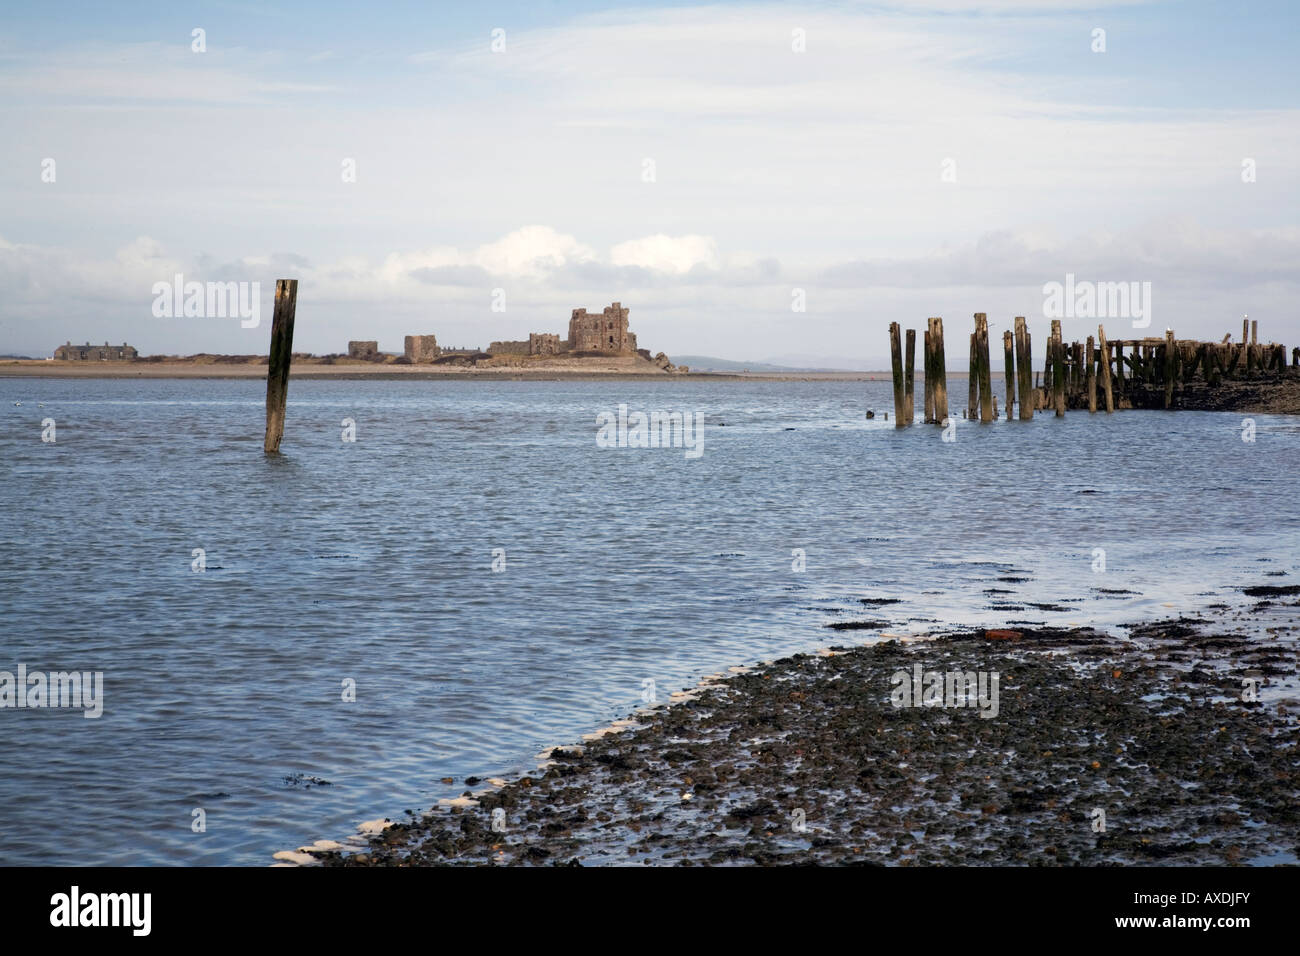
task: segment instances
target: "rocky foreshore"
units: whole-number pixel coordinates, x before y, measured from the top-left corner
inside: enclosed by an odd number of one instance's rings
[[[538,771],[483,790],[469,777],[464,797],[427,814],[373,827],[369,842],[305,853],[326,865],[598,865],[843,864],[948,865],[1295,864],[1300,853],[1300,770],[1296,631],[1299,586],[1265,587],[1246,590],[1256,603],[1235,610],[1218,604],[1197,615],[1137,625],[1115,635],[1091,629],[1024,628],[944,632],[922,640],[888,639],[792,656],[706,683],[677,703],[640,712],[578,746],[557,748]]]

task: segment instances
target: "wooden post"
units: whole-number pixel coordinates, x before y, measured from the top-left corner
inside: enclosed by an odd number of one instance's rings
[[[1076,394],[1082,399],[1086,385],[1086,368],[1084,362],[1084,344],[1076,341],[1072,346],[1073,387]]]
[[[1100,351],[1100,365],[1102,377],[1102,384],[1105,401],[1106,413],[1114,413],[1114,401],[1112,389],[1110,362],[1110,351],[1103,327],[1099,325],[1098,330],[1098,340]]]
[[[949,414],[946,380],[946,358],[944,348],[942,317],[933,317],[929,319],[933,352],[933,364],[935,381],[934,398],[935,423],[942,424]]]
[[[1177,370],[1178,353],[1176,347],[1174,334],[1173,330],[1167,330],[1165,336],[1163,376],[1164,388],[1164,407],[1170,410],[1173,406],[1173,395]]]
[[[1257,338],[1258,320],[1251,320],[1251,337],[1250,339],[1251,345],[1256,345],[1258,341]]]
[[[976,410],[978,403],[978,388],[979,380],[977,350],[977,337],[975,333],[971,333],[969,347],[968,401],[965,417],[973,420],[976,416]]]
[[[1003,334],[1006,405],[1006,416],[1008,421],[1012,421],[1013,409],[1013,404],[1015,397],[1015,378],[1013,340],[1012,330],[1007,329]]]
[[[1050,345],[1052,376],[1053,405],[1056,417],[1064,417],[1065,411],[1065,388],[1064,347],[1061,334],[1061,320],[1051,320],[1052,337]]]
[[[923,343],[924,399],[924,423],[932,423],[934,419],[933,375],[932,370],[931,337],[928,327],[924,332]]]
[[[265,453],[278,453],[283,434],[287,397],[287,388],[290,371],[298,279],[279,279],[276,285],[267,378]]]
[[[991,364],[987,317],[985,313],[975,314],[976,331],[976,348],[979,376],[980,418],[981,423],[991,423],[996,416],[991,377]]]
[[[906,424],[910,426],[914,423],[914,414],[915,406],[914,399],[916,334],[914,329],[907,329],[905,340],[904,379],[905,396]]]
[[[1300,347],[1293,347],[1292,352],[1292,366],[1300,366]]]
[[[1088,398],[1089,413],[1096,413],[1097,409],[1096,357],[1093,337],[1089,336],[1086,341],[1086,386]]]
[[[1034,396],[1034,375],[1032,365],[1031,340],[1024,317],[1015,317],[1015,324],[1016,363],[1017,363],[1020,412],[1019,416],[1022,421],[1032,420],[1036,402]]]
[[[905,394],[903,378],[903,363],[900,338],[900,327],[898,322],[891,322],[889,328],[893,385],[894,411],[896,427],[903,427],[905,415]]]

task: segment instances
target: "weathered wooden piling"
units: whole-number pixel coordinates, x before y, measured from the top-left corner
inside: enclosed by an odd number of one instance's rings
[[[1031,339],[1024,317],[1015,317],[1015,330],[1016,362],[1017,362],[1020,410],[1019,416],[1022,421],[1032,420],[1035,408],[1035,382],[1032,363]]]
[[[900,327],[898,322],[892,322],[889,327],[893,384],[894,411],[896,427],[905,427],[905,392],[903,378],[903,362],[900,335]]]
[[[1205,342],[1200,345],[1200,366],[1203,378],[1208,383],[1212,383],[1216,369],[1217,355],[1217,346],[1213,343]]]
[[[1103,326],[1099,325],[1098,330],[1098,340],[1100,352],[1100,364],[1105,405],[1107,413],[1113,413],[1114,409],[1110,364],[1110,352]]]
[[[1177,374],[1178,352],[1176,348],[1174,332],[1168,329],[1165,336],[1163,373],[1164,389],[1164,407],[1170,410],[1173,406],[1173,396],[1175,381]]]
[[[968,402],[966,410],[966,418],[972,420],[976,418],[979,399],[979,375],[977,351],[977,336],[974,332],[970,334],[969,349],[968,396]]]
[[[1096,413],[1098,404],[1097,395],[1096,356],[1094,346],[1094,339],[1091,335],[1087,337],[1086,344],[1086,386],[1088,398],[1089,413]]]
[[[1052,320],[1051,327],[1051,341],[1049,346],[1051,358],[1053,405],[1056,417],[1064,417],[1065,411],[1065,390],[1064,345],[1062,339],[1060,320]]]
[[[924,333],[923,339],[924,405],[924,422],[928,424],[934,422],[933,380],[930,336],[930,332],[928,328]]]
[[[906,425],[914,425],[914,416],[915,406],[914,399],[916,334],[914,329],[907,329],[905,340],[904,379],[905,395]]]
[[[1015,378],[1013,340],[1013,333],[1008,328],[1003,334],[1005,383],[1006,399],[1006,416],[1008,421],[1012,421],[1013,411],[1013,405],[1015,398]]]
[[[1231,348],[1227,359],[1222,368],[1223,374],[1229,377],[1233,376],[1242,358],[1241,347]]]
[[[287,388],[290,371],[298,279],[279,279],[276,285],[267,378],[265,453],[278,453],[283,434],[287,399]]]
[[[949,414],[946,380],[946,361],[944,349],[942,317],[931,317],[929,321],[934,381],[934,411],[936,423],[942,424]]]
[[[979,378],[979,414],[981,423],[991,423],[997,415],[994,409],[994,398],[992,390],[990,349],[989,344],[987,314],[978,312],[975,316],[975,339]]]
[[[1164,335],[1108,341],[1103,324],[1097,326],[1097,334],[1069,344],[1063,340],[1061,320],[1052,320],[1042,373],[1033,371],[1032,342],[1024,317],[1017,316],[1012,329],[1003,330],[1003,369],[1008,421],[1018,401],[1021,420],[1031,420],[1036,411],[1051,408],[1061,418],[1068,409],[1086,409],[1095,414],[1104,402],[1108,414],[1119,408],[1174,408],[1202,403],[1199,378],[1212,387],[1223,379],[1242,378],[1251,372],[1272,377],[1286,374],[1289,365],[1300,366],[1300,347],[1290,348],[1278,342],[1251,342],[1258,330],[1245,326],[1245,348],[1226,335],[1223,342],[1179,340],[1171,328]],[[986,314],[975,313],[974,330],[969,336],[968,403],[964,413],[971,420],[996,421],[1002,407],[994,386]],[[924,333],[926,420],[941,423],[949,416],[941,319],[932,316]],[[901,329],[893,322],[891,332],[894,373],[896,421],[901,425],[915,421],[914,398],[907,381],[914,373],[916,334],[908,332],[904,367]]]

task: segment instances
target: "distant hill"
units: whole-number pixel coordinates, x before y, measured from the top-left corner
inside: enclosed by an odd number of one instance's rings
[[[675,364],[689,366],[692,371],[792,373],[836,371],[867,371],[876,369],[870,363],[802,356],[764,361],[739,361],[706,356],[682,355],[671,357]]]

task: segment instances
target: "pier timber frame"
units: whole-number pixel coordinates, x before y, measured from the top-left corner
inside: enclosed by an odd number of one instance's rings
[[[1007,421],[1013,420],[1012,403],[1018,406],[1020,420],[1031,420],[1035,411],[1050,410],[1059,418],[1069,409],[1110,412],[1135,408],[1177,409],[1182,390],[1201,379],[1212,388],[1225,379],[1240,380],[1285,374],[1289,352],[1282,343],[1258,343],[1258,321],[1243,321],[1242,342],[1232,344],[1230,332],[1219,342],[1179,340],[1172,329],[1159,336],[1109,340],[1103,324],[1083,342],[1064,342],[1060,320],[1051,320],[1040,384],[1034,372],[1030,330],[1024,317],[1014,317],[1014,329],[1003,331],[1004,379]],[[965,418],[988,424],[999,417],[990,359],[987,314],[976,312],[969,342],[970,361]],[[944,425],[949,415],[942,318],[930,317],[923,335],[924,423]],[[907,356],[904,362],[901,328],[891,322],[890,331],[896,428],[914,423],[912,396],[914,330],[906,330]],[[1290,366],[1300,368],[1300,347],[1290,349]]]

